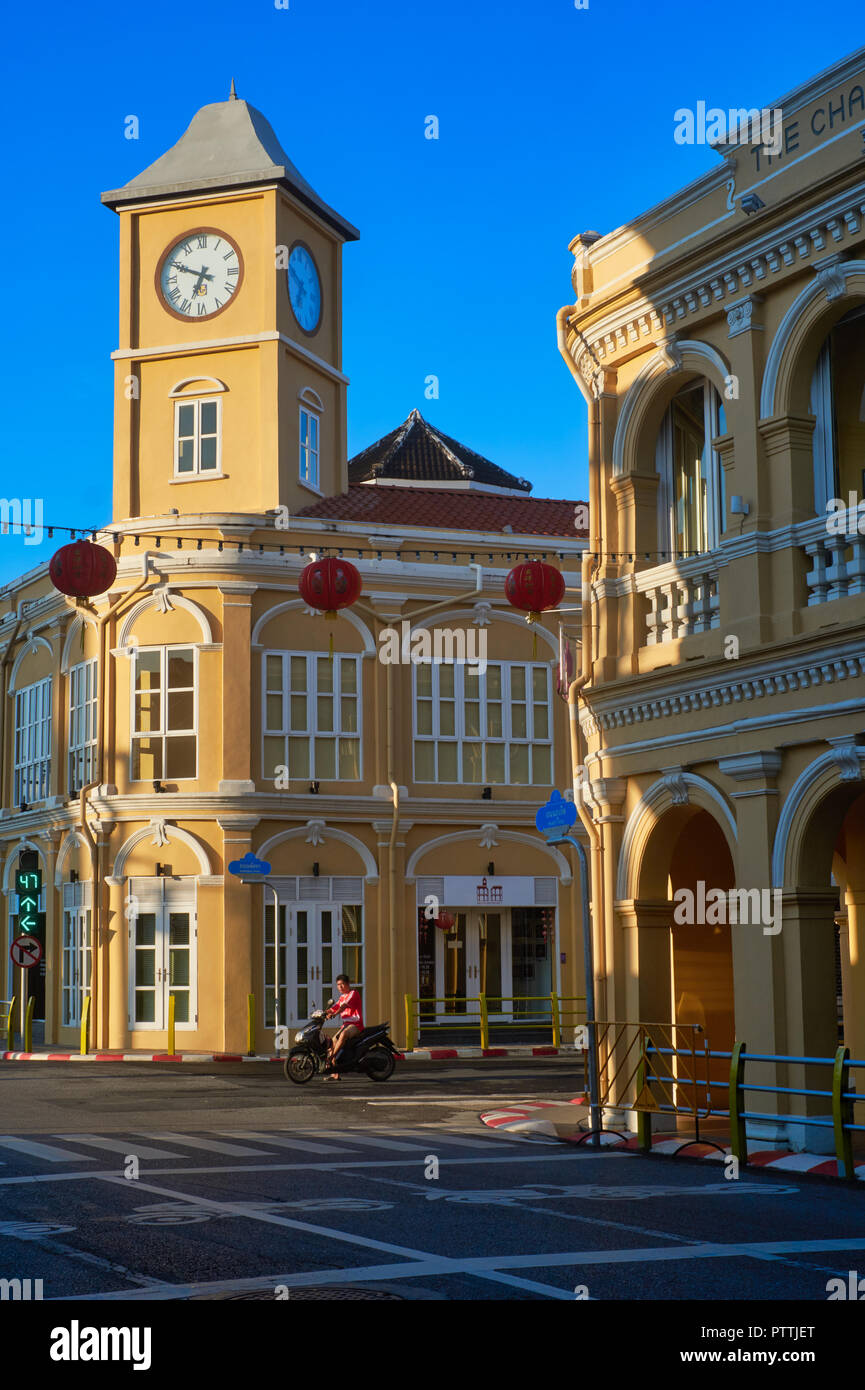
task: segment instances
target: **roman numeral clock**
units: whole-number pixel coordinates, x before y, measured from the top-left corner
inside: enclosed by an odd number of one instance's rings
[[[239,248],[232,238],[215,228],[197,228],[171,244],[162,254],[156,270],[156,289],[165,309],[176,318],[183,320],[213,318],[226,308],[240,287],[244,272],[243,260]]]

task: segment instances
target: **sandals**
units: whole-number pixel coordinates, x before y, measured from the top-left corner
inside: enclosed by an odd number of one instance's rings
[[[324,1080],[336,1081],[340,1080],[339,1074],[335,1072],[330,1072],[325,1074]]]

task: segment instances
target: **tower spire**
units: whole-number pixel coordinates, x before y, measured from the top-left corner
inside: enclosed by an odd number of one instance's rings
[[[229,98],[229,100],[237,100],[237,95],[235,87],[235,82],[232,76]]]

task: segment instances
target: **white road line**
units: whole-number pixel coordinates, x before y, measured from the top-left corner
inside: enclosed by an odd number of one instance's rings
[[[282,1148],[297,1149],[301,1151],[326,1155],[352,1152],[351,1146],[346,1147],[337,1143],[323,1144],[309,1140],[302,1140],[289,1135],[246,1131],[231,1131],[232,1135],[240,1139],[250,1139]]]
[[[491,1136],[479,1135],[478,1139],[452,1134],[437,1127],[431,1129],[424,1135],[417,1136],[429,1145],[437,1142],[441,1144],[450,1144],[456,1147],[477,1149],[481,1148],[498,1150],[498,1142]],[[514,1146],[516,1152],[518,1145],[518,1141],[510,1141]],[[524,1146],[520,1142],[519,1148],[520,1152]],[[411,1133],[405,1131],[401,1133]]]
[[[88,1159],[86,1155],[31,1140],[27,1140],[10,1136],[0,1136],[0,1146],[53,1163],[87,1161],[95,1163],[96,1159]]]
[[[147,1138],[172,1142],[182,1146],[232,1156],[267,1156],[266,1150],[252,1147],[229,1143],[199,1136],[192,1136],[169,1132],[136,1132]]]
[[[185,1156],[169,1150],[149,1147],[138,1143],[136,1139],[112,1139],[107,1137],[87,1134],[70,1134],[56,1137],[61,1137],[84,1145],[125,1155],[133,1154],[140,1158],[151,1159],[171,1158],[177,1160],[183,1160]]]
[[[237,1172],[248,1173],[257,1172],[268,1173],[291,1172],[321,1172],[370,1169],[377,1171],[387,1168],[415,1167],[417,1159],[378,1159],[374,1160],[343,1158],[328,1162],[308,1162],[217,1165],[189,1168],[157,1168],[148,1170],[148,1177],[207,1175],[217,1176]],[[534,1148],[530,1154],[511,1152],[494,1156],[487,1154],[477,1157],[452,1157],[447,1160],[453,1166],[472,1165],[517,1164],[547,1162],[575,1162],[572,1151],[546,1153]],[[87,1172],[19,1175],[0,1179],[0,1187],[69,1181],[84,1181],[106,1176],[117,1177],[116,1170],[85,1171]],[[602,1155],[587,1154],[578,1161],[582,1163],[594,1162]],[[622,1161],[630,1161],[630,1155],[603,1154],[604,1159],[620,1157]],[[75,1155],[79,1160],[90,1161],[81,1155]],[[503,1146],[496,1142],[496,1150]],[[470,1147],[477,1147],[470,1140]]]
[[[352,1131],[347,1136],[352,1146],[357,1145],[363,1147],[381,1148],[397,1152],[402,1151],[406,1152],[419,1153],[425,1149],[429,1151],[430,1143],[429,1139],[418,1139],[410,1144],[385,1137],[375,1137],[365,1134],[361,1136]],[[327,1137],[323,1133],[315,1137]]]

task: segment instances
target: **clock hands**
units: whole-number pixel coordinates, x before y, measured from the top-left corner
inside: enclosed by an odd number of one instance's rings
[[[215,276],[207,273],[207,267],[204,267],[201,271],[197,271],[193,268],[185,265],[177,261],[172,261],[168,264],[175,268],[191,274],[197,275],[199,281],[203,279],[210,280],[214,280]]]

